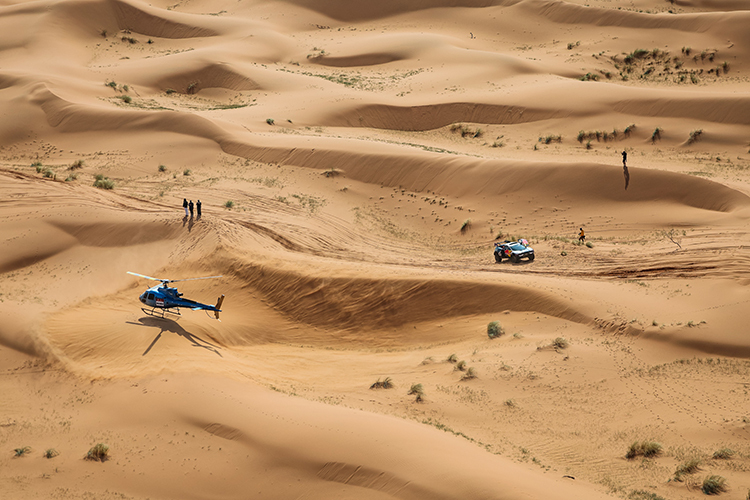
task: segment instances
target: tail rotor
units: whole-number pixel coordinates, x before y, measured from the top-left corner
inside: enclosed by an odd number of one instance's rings
[[[225,297],[223,293],[218,299],[215,308],[216,306],[215,315],[216,319],[219,320],[219,315],[221,307]]]

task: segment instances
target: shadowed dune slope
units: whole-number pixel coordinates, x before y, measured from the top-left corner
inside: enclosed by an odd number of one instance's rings
[[[349,2],[345,0],[328,1],[324,0],[286,0],[287,2],[318,12],[338,21],[351,22],[357,22],[378,19],[405,13],[436,8],[462,7],[469,8],[482,8],[494,6],[504,6],[516,4],[520,0],[412,0],[407,2],[396,0],[387,0],[379,2],[369,2],[363,1]]]
[[[99,131],[136,131],[141,132],[146,130],[172,132],[206,138],[217,141],[226,134],[221,128],[212,122],[196,115],[165,110],[154,111],[148,110],[124,110],[73,103],[61,98],[40,84],[30,99],[44,111],[49,125],[64,133],[79,133]]]
[[[393,130],[416,131],[431,130],[460,122],[512,125],[554,119],[565,119],[595,116],[601,113],[601,106],[611,107],[619,113],[636,117],[666,117],[683,118],[729,124],[750,125],[750,99],[746,96],[699,97],[694,95],[681,97],[654,96],[649,92],[631,92],[632,97],[624,99],[609,95],[607,99],[599,105],[592,105],[588,93],[584,103],[580,96],[572,95],[565,105],[538,107],[524,105],[469,102],[442,103],[413,106],[396,106],[384,104],[368,104],[330,115],[324,119],[324,124],[331,126],[350,127],[368,127]]]
[[[477,160],[459,157],[450,159],[424,154],[402,155],[368,155],[342,151],[297,148],[293,150],[269,148],[263,149],[230,141],[222,144],[226,152],[261,161],[270,161],[323,170],[333,164],[343,169],[347,177],[368,183],[399,187],[419,192],[429,190],[453,196],[488,195],[500,197],[510,195],[552,200],[555,196],[574,197],[581,203],[610,201],[615,202],[651,201],[676,203],[701,209],[725,212],[750,205],[750,197],[740,192],[716,182],[687,175],[661,171],[630,168],[632,184],[626,191],[622,187],[622,169],[598,164],[576,164],[562,165],[515,161]]]
[[[215,259],[215,266],[225,274],[235,276],[249,286],[258,290],[273,307],[299,322],[332,328],[373,330],[438,319],[508,310],[533,311],[581,323],[587,323],[592,319],[548,293],[508,283],[493,283],[443,279],[429,279],[409,277],[395,278],[372,278],[336,276],[318,277],[268,267],[233,259]]]
[[[212,88],[221,88],[238,91],[244,91],[261,90],[261,85],[241,73],[230,65],[225,63],[213,63],[197,62],[192,69],[186,68],[184,64],[180,65],[179,71],[156,80],[154,85],[160,90],[174,89],[178,92],[192,94],[198,93],[201,89]],[[159,73],[164,74],[163,68]]]

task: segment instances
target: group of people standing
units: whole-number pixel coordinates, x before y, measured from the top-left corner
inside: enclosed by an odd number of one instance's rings
[[[202,214],[201,209],[202,205],[200,200],[197,200],[197,204],[196,202],[195,206],[192,200],[188,201],[187,199],[183,199],[183,207],[185,211],[185,216],[190,216],[190,218],[193,218],[194,212],[194,208],[198,209],[197,210],[197,217],[200,218]]]

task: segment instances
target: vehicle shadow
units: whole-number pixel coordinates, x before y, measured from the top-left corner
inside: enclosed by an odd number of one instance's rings
[[[160,331],[142,355],[147,355],[161,337],[164,332],[171,332],[190,341],[194,347],[199,347],[205,349],[214,353],[221,357],[223,357],[219,351],[219,347],[187,331],[183,328],[174,320],[167,318],[157,318],[148,316],[137,319],[140,323],[126,322],[130,324],[155,328],[159,328]]]

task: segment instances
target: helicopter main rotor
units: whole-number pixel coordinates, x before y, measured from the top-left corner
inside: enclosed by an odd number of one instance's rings
[[[165,279],[152,277],[128,271],[127,274],[133,275],[135,276],[144,278],[155,281],[160,281],[165,289],[169,283],[181,282],[184,281],[199,280],[206,279],[219,278],[223,277],[222,275],[206,277],[191,278],[183,279],[175,279],[177,280],[169,279]]]

